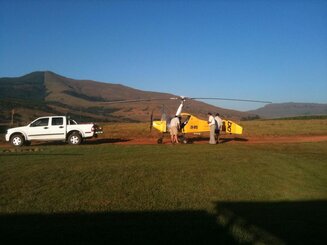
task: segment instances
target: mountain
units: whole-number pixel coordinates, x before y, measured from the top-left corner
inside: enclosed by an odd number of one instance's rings
[[[295,103],[292,102],[288,103],[283,103],[269,104],[264,106],[264,107],[254,110],[248,111],[250,113],[258,115],[261,118],[278,118],[293,117],[302,116],[323,115],[327,115],[327,104],[307,103]]]
[[[14,112],[14,122],[26,123],[42,115],[70,115],[78,121],[104,121],[129,122],[148,121],[153,110],[154,118],[160,118],[163,108],[166,113],[170,115],[174,114],[179,104],[179,100],[155,101],[150,101],[134,103],[111,104],[105,103],[109,101],[141,99],[166,98],[177,97],[172,94],[139,90],[119,84],[106,83],[89,80],[78,80],[64,77],[49,71],[44,72],[35,72],[19,77],[10,78],[8,77],[0,78],[0,123],[5,123],[10,122],[12,109]],[[253,116],[251,113],[229,110],[213,106],[202,102],[189,100],[185,103],[183,111],[191,113],[205,119],[208,111],[218,112],[225,117],[237,120]]]

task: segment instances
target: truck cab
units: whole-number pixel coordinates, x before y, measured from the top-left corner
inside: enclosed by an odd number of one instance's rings
[[[67,122],[66,117],[60,116],[56,117],[45,117],[39,118],[27,125],[26,131],[26,135],[29,140],[65,140],[67,131],[66,132]]]

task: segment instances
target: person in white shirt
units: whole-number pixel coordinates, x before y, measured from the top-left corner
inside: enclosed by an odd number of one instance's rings
[[[170,127],[171,141],[174,145],[174,143],[179,143],[178,140],[178,131],[180,127],[180,121],[178,117],[179,116],[175,116],[170,122]]]
[[[210,129],[210,137],[209,144],[216,144],[215,135],[216,123],[214,118],[212,114],[210,112],[208,113],[209,119],[208,117],[208,122]]]
[[[219,143],[219,139],[220,133],[222,126],[222,119],[218,116],[220,116],[219,113],[216,113],[216,115],[214,119],[215,119],[217,124],[216,125],[215,135],[216,137],[217,143]]]

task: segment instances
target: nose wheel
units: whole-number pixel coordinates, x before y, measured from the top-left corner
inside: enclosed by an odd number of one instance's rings
[[[190,143],[188,139],[183,135],[182,135],[180,136],[179,137],[179,142],[184,143],[182,144],[186,144]]]

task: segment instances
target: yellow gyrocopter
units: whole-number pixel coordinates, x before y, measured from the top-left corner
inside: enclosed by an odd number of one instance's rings
[[[210,132],[209,123],[205,120],[200,119],[193,115],[188,113],[182,113],[182,110],[185,100],[189,99],[185,97],[181,97],[181,103],[178,108],[175,115],[181,118],[181,126],[179,138],[182,143],[187,143],[191,142],[185,137],[185,134],[198,134],[206,132]],[[163,113],[161,120],[153,120],[151,115],[151,124],[150,128],[154,128],[159,131],[162,135],[157,141],[158,144],[162,144],[165,133],[169,133],[169,121]],[[243,129],[241,126],[230,120],[222,119],[222,125],[221,132],[225,132],[225,133],[241,135],[243,131]],[[209,99],[209,98],[200,98],[202,99]],[[254,101],[257,102],[264,102],[262,101]],[[244,101],[250,101],[248,100],[241,100]],[[190,99],[194,99],[196,98],[188,98]],[[215,98],[210,98],[211,99]],[[232,99],[227,99],[230,100]]]
[[[268,101],[252,100],[241,99],[219,98],[195,98],[180,96],[181,97],[163,98],[137,99],[133,100],[127,100],[104,102],[109,104],[124,103],[143,102],[148,101],[171,100],[181,100],[180,104],[174,116],[180,117],[181,121],[181,127],[179,137],[180,142],[185,143],[191,142],[186,138],[185,134],[200,134],[206,132],[211,132],[207,121],[200,119],[195,116],[191,114],[182,112],[185,100],[219,100],[238,101],[245,102],[268,103],[273,103]],[[168,118],[164,112],[163,112],[160,120],[153,120],[153,113],[152,111],[150,121],[150,130],[153,128],[159,131],[161,134],[160,138],[156,139],[158,144],[162,144],[165,134],[169,133],[170,125],[170,118]],[[222,119],[222,126],[221,131],[228,134],[232,134],[241,135],[243,132],[243,127],[232,121],[227,119]]]

